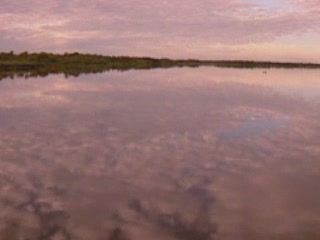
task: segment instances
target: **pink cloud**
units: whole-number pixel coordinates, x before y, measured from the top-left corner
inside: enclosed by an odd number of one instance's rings
[[[320,36],[320,13],[319,4],[314,0],[298,0],[292,1],[282,0],[286,7],[265,6],[259,1],[248,0],[244,1],[234,0],[227,1],[217,0],[188,1],[168,0],[156,1],[152,2],[144,0],[110,0],[106,1],[100,0],[91,1],[77,0],[64,1],[60,0],[43,1],[37,0],[22,1],[22,0],[13,1],[3,0],[0,12],[0,21],[3,23],[0,28],[0,51],[14,50],[19,51],[27,50],[32,51],[74,51],[97,52],[107,54],[122,54],[155,56],[221,58],[209,50],[218,46],[229,51],[233,48],[234,58],[246,58],[246,55],[239,55],[239,49],[244,46],[250,44],[260,45],[266,43],[271,43],[284,36],[305,34],[309,32],[317,32]]]

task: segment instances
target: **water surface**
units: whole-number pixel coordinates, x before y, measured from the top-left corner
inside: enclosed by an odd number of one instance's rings
[[[320,240],[320,74],[319,70],[270,70],[264,75],[261,70],[225,69],[203,67],[196,69],[177,69],[117,72],[113,71],[97,75],[82,75],[77,78],[52,75],[45,78],[5,79],[0,84],[0,239],[73,240],[133,239],[172,240],[176,239],[197,240],[278,240],[282,239],[299,240]]]

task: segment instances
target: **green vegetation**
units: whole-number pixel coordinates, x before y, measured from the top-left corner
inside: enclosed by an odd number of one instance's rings
[[[122,71],[132,69],[147,69],[158,68],[185,67],[213,66],[220,67],[245,68],[320,68],[320,64],[302,63],[288,63],[266,62],[244,61],[203,61],[191,59],[185,60],[173,60],[165,58],[159,59],[145,57],[107,56],[92,54],[67,53],[63,54],[41,53],[31,53],[25,52],[18,54],[12,52],[4,52],[0,53],[0,79],[7,77],[13,77],[18,76],[26,78],[36,76],[46,76],[53,73],[57,74],[60,73],[65,74],[66,77],[71,76],[77,76],[82,73],[97,73],[112,70],[117,70]]]
[[[12,51],[8,53],[0,53],[0,78],[18,76],[26,78],[36,76],[46,76],[53,73],[58,74],[60,73],[65,74],[66,77],[71,76],[77,76],[83,73],[98,73],[111,70],[123,71],[133,69],[169,68],[170,67],[182,67],[186,66],[191,67],[195,67],[199,66],[199,61],[191,60],[181,60],[157,59],[142,57],[123,57],[107,56],[92,54],[66,53],[65,54],[39,53],[30,53],[26,52],[18,54],[14,54]]]

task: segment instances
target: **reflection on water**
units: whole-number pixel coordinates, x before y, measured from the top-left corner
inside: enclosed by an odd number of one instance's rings
[[[229,129],[221,132],[220,137],[223,138],[228,139],[243,138],[252,137],[253,135],[257,135],[261,134],[266,131],[270,131],[275,130],[279,127],[285,124],[285,121],[281,120],[276,120],[272,119],[270,120],[266,119],[260,120],[256,120],[252,117],[251,121],[240,127],[236,129]]]
[[[259,70],[241,70],[206,68],[193,69],[181,69],[116,72],[65,79],[61,76],[50,76],[46,79],[27,79],[3,80],[0,85],[0,239],[100,240],[104,239],[123,240],[147,239],[228,240],[273,239],[320,240],[320,131],[320,93],[319,72],[311,70],[275,70],[265,75]]]

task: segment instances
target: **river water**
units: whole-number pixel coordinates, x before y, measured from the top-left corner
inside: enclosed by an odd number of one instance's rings
[[[66,78],[62,75],[51,75],[45,78],[7,79],[0,81],[0,240],[141,240],[145,239],[160,240],[316,240],[320,238],[320,70],[270,69],[265,73],[260,69],[227,69],[211,67],[117,71]]]

